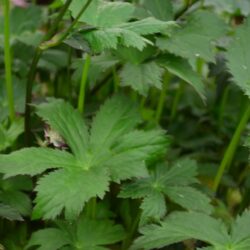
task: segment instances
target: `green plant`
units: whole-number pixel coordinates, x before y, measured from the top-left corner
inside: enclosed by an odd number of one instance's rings
[[[250,186],[249,151],[250,81],[249,77],[250,59],[250,0],[118,0],[39,0],[23,2],[19,0],[2,0],[0,6],[0,249],[13,250],[33,249],[48,250],[68,250],[72,249],[93,250],[109,249],[116,250],[140,249],[193,250],[248,250],[250,246],[249,220]]]

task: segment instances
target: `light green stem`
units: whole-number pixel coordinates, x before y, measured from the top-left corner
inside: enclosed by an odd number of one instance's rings
[[[80,113],[83,113],[84,109],[85,94],[86,86],[87,79],[90,65],[91,58],[88,53],[87,55],[86,53],[85,61],[83,67],[82,75],[81,80],[80,91],[78,99],[78,109]]]
[[[119,77],[116,70],[115,65],[112,69],[113,78],[114,86],[114,92],[117,92],[120,84]]]
[[[164,76],[163,85],[160,96],[157,107],[155,118],[155,122],[158,123],[159,123],[162,115],[164,104],[165,102],[167,89],[169,85],[170,77],[168,72],[166,72]]]
[[[173,121],[175,118],[177,111],[178,106],[181,96],[182,95],[184,90],[185,84],[184,82],[181,82],[179,87],[176,92],[173,103],[170,116],[170,121]]]
[[[224,119],[225,110],[226,104],[228,98],[229,90],[230,88],[227,86],[226,86],[223,92],[222,99],[220,103],[219,110],[219,128],[222,128],[223,127]]]
[[[9,111],[9,116],[12,122],[15,120],[15,115],[14,98],[12,80],[12,76],[11,55],[10,36],[10,4],[9,0],[4,0],[4,53],[5,73],[5,77],[7,94]]]
[[[229,168],[233,158],[240,139],[242,133],[245,128],[248,121],[250,117],[250,105],[248,102],[248,104],[245,111],[242,116],[240,121],[237,127],[229,145],[225,153],[218,170],[213,184],[213,191],[216,192],[220,183],[224,173],[226,169],[230,169]]]

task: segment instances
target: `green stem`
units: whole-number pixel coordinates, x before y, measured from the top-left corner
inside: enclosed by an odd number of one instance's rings
[[[67,29],[66,31],[59,35],[57,36],[59,37],[55,38],[55,41],[46,41],[40,45],[40,48],[43,50],[45,50],[49,48],[54,47],[60,44],[66,39],[73,29],[74,27],[77,23],[82,15],[86,10],[92,1],[93,0],[88,0],[87,2],[82,8],[79,12],[77,16],[71,24]]]
[[[120,84],[119,77],[116,70],[115,65],[112,69],[113,78],[114,86],[114,92],[116,93],[118,90]]]
[[[90,66],[91,56],[90,58],[89,54],[86,54],[85,62],[84,62],[82,74],[81,81],[80,90],[78,100],[78,109],[80,113],[83,113],[84,109],[85,93],[87,78],[88,78],[88,74]]]
[[[134,220],[128,233],[126,238],[124,240],[122,244],[122,250],[126,250],[129,249],[130,246],[133,239],[133,237],[135,234],[138,227],[139,222],[141,217],[141,210],[139,210],[135,218],[134,219]]]
[[[9,112],[9,116],[12,123],[15,119],[14,95],[13,93],[12,76],[11,55],[10,36],[10,5],[9,0],[4,0],[4,53],[5,73],[6,89],[7,93]]]
[[[162,115],[164,104],[165,102],[167,89],[169,85],[170,79],[169,73],[167,71],[164,76],[163,85],[160,96],[157,107],[155,118],[155,122],[158,123],[159,123],[160,120]]]
[[[178,106],[181,96],[183,93],[185,87],[185,83],[183,82],[181,82],[179,87],[176,92],[173,103],[170,115],[170,121],[173,121],[175,118],[177,111]]]
[[[216,192],[220,183],[225,170],[229,168],[233,158],[240,139],[242,133],[250,117],[250,106],[248,102],[246,109],[243,114],[239,123],[232,138],[228,147],[225,153],[223,158],[216,175],[213,185],[213,191]]]
[[[219,128],[222,128],[223,126],[224,118],[226,103],[228,98],[229,90],[230,88],[227,86],[225,86],[225,88],[223,92],[222,99],[220,103],[219,110],[219,118],[218,116],[219,124]]]
[[[29,145],[30,143],[30,133],[31,129],[30,120],[31,112],[30,105],[32,97],[32,91],[33,83],[35,78],[35,74],[38,62],[42,54],[42,49],[40,48],[41,44],[36,50],[31,64],[27,82],[26,91],[25,115],[25,136],[26,144]],[[72,0],[67,0],[65,4],[61,9],[55,21],[51,27],[51,29],[48,33],[43,39],[42,43],[52,38],[54,34],[53,34],[57,29],[59,24],[66,12]],[[78,21],[74,20],[70,27],[73,29],[73,27],[76,23]],[[83,13],[81,9],[81,11],[81,16]],[[88,7],[88,2],[84,7],[87,5]]]
[[[97,203],[96,198],[91,198],[88,202],[86,206],[87,206],[86,216],[89,218],[94,219],[95,219],[96,215],[96,205]]]

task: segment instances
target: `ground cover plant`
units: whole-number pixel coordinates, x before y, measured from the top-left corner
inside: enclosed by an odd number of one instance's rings
[[[0,250],[77,250],[100,250],[104,249],[123,250],[163,249],[170,250],[250,250],[250,174],[249,155],[250,139],[249,132],[250,104],[250,0],[56,0],[52,1],[42,0],[0,0]]]

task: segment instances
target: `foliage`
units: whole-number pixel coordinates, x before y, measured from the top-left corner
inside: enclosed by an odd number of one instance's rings
[[[35,249],[46,250],[68,250],[72,249],[92,250],[111,249],[115,250],[142,249],[191,250],[248,250],[250,246],[249,220],[250,188],[249,150],[250,88],[249,70],[250,66],[250,16],[250,1],[216,0],[53,0],[2,0],[0,4],[0,249],[11,250]]]

